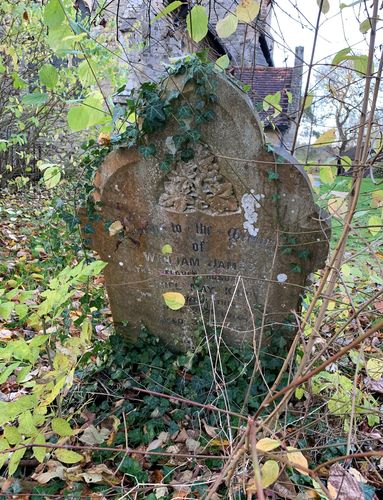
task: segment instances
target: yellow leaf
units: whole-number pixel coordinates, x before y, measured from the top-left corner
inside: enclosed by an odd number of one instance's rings
[[[173,250],[172,251],[172,246],[170,244],[166,244],[162,247],[161,251],[163,255],[171,254]]]
[[[305,99],[304,104],[304,108],[302,109],[306,109],[310,107],[313,101],[314,97],[314,95],[312,94],[308,94]]]
[[[290,465],[297,470],[302,474],[308,476],[309,474],[300,468],[300,466],[306,469],[308,469],[309,468],[307,459],[305,457],[300,451],[293,447],[289,446],[290,447],[287,447],[288,452],[287,457]]]
[[[262,488],[266,488],[270,486],[272,484],[278,479],[280,470],[277,462],[273,460],[267,460],[261,468],[261,480]]]
[[[236,13],[239,21],[246,23],[251,23],[257,16],[260,10],[260,6],[258,2],[254,0],[241,0],[238,6],[237,5]]]
[[[382,229],[382,227],[383,223],[381,218],[379,216],[373,215],[368,220],[369,229],[370,233],[374,236],[378,234]]]
[[[317,5],[321,7],[321,11],[325,14],[327,14],[329,12],[330,8],[329,0],[317,0]]]
[[[336,136],[335,131],[336,133],[335,128],[332,128],[320,135],[313,144],[314,147],[319,147],[330,144],[334,142]]]
[[[376,208],[383,207],[383,190],[377,190],[372,193],[371,207],[373,208]]]
[[[321,182],[325,184],[330,184],[334,182],[335,178],[336,171],[336,167],[326,166],[322,166],[324,167],[320,167],[319,175],[320,179]]]
[[[380,380],[383,376],[383,359],[377,358],[370,358],[367,362],[366,367],[367,375],[374,380]]]
[[[347,206],[346,206],[344,198],[338,197],[334,198],[332,198],[328,200],[328,209],[329,213],[339,219],[343,220],[347,210]]]
[[[281,443],[277,440],[269,438],[263,438],[258,441],[256,445],[256,449],[261,452],[268,452],[277,448],[280,447]]]
[[[113,236],[119,233],[123,228],[123,227],[122,223],[118,220],[115,220],[109,227],[109,235],[112,236]]]
[[[215,69],[219,71],[223,71],[223,70],[227,69],[230,63],[230,60],[227,54],[222,55],[224,56],[219,57],[216,61],[215,65]]]
[[[238,25],[238,18],[235,14],[231,13],[230,13],[222,19],[218,21],[216,25],[216,29],[217,33],[220,38],[226,38],[233,34],[236,30]]]
[[[63,463],[70,464],[77,463],[83,460],[85,458],[80,454],[71,450],[65,449],[58,449],[54,452],[58,460]]]
[[[167,292],[163,294],[163,296],[165,303],[170,309],[174,310],[178,310],[182,308],[185,304],[185,298],[181,293],[177,292]]]

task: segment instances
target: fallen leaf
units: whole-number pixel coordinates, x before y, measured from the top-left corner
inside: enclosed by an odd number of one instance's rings
[[[370,358],[367,362],[366,367],[366,371],[369,377],[374,380],[376,381],[380,380],[383,376],[383,359],[377,358]]]
[[[110,225],[108,229],[109,233],[110,236],[114,236],[120,232],[123,228],[121,221],[117,220]]]
[[[182,308],[185,304],[185,298],[181,293],[177,292],[167,292],[163,294],[163,297],[166,305],[172,310],[178,310]]]
[[[39,473],[34,473],[31,477],[35,480],[40,484],[46,484],[52,479],[56,478],[60,479],[64,479],[64,473],[66,469],[59,461],[50,460],[45,464],[48,467],[48,471]]]
[[[359,500],[365,497],[360,485],[358,481],[348,472],[339,464],[333,464],[330,469],[329,473],[328,484],[327,486],[332,496],[338,500]]]
[[[79,439],[82,442],[89,445],[98,445],[104,442],[108,437],[110,433],[110,430],[106,428],[102,428],[101,430],[96,429],[93,425],[91,425],[86,429],[82,435]]]

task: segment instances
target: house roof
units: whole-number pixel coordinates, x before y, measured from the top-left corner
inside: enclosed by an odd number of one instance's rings
[[[290,125],[288,96],[285,91],[292,92],[292,86],[293,68],[263,67],[246,68],[234,68],[233,75],[243,83],[250,86],[249,94],[254,103],[261,120],[266,127],[271,125],[270,119],[275,111],[272,107],[267,111],[263,111],[263,99],[268,95],[281,91],[281,97],[280,104],[282,108],[281,113],[272,122],[280,129],[287,129]]]

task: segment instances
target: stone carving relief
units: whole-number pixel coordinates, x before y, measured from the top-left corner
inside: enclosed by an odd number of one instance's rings
[[[159,201],[159,205],[172,212],[185,213],[198,211],[208,213],[212,215],[222,215],[236,213],[240,211],[239,204],[232,183],[225,176],[221,174],[217,158],[206,148],[201,148],[197,153],[195,158],[191,161],[178,163],[175,169],[167,175],[164,184],[164,191],[161,195]]]

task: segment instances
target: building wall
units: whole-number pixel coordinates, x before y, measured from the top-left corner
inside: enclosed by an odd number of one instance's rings
[[[121,0],[119,10],[119,29],[121,33],[121,40],[125,45],[125,52],[132,66],[132,70],[128,87],[133,87],[144,81],[158,78],[159,74],[163,73],[165,63],[170,62],[170,58],[177,58],[196,49],[195,44],[186,36],[185,21],[177,18],[177,11],[171,16],[165,16],[152,24],[153,19],[164,7],[163,0],[131,0]],[[271,7],[266,0],[262,0],[260,15],[251,25],[240,23],[235,33],[231,36],[222,40],[232,60],[232,66],[268,66],[260,48],[258,39],[260,31],[265,34],[270,51],[272,54],[273,44],[270,35],[270,25]],[[212,0],[209,14],[210,24],[214,32],[217,21],[235,9],[237,4],[232,0],[223,0],[219,2]]]

